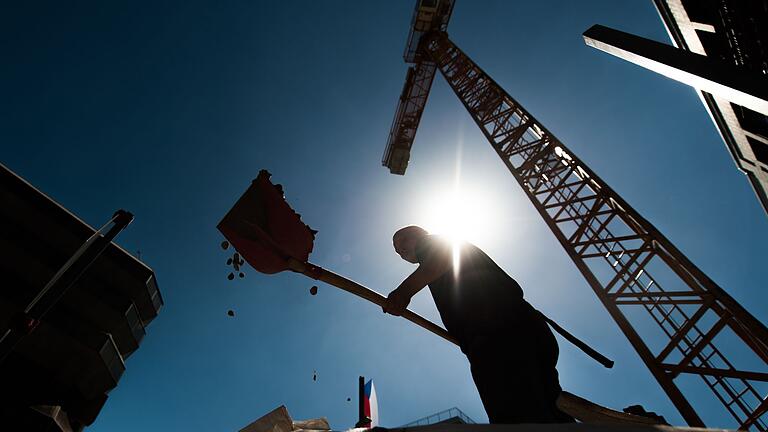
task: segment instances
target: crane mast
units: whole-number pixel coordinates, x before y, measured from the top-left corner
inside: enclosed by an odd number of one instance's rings
[[[411,32],[406,52],[419,53],[411,57],[416,65],[410,69],[392,128],[383,162],[393,173],[404,174],[409,153],[431,84],[411,78],[413,71],[439,70],[504,164],[523,189],[532,203],[657,381],[689,425],[703,427],[704,423],[685,395],[698,390],[680,383],[682,375],[698,376],[714,396],[738,423],[740,429],[768,430],[768,400],[764,394],[768,385],[768,329],[698,268],[648,221],[641,216],[451,41],[445,31],[453,4],[451,0],[443,9],[449,15],[435,18],[437,23],[414,39],[415,25]],[[417,3],[415,17],[419,16],[424,1]],[[745,361],[744,353],[751,353],[753,362]]]

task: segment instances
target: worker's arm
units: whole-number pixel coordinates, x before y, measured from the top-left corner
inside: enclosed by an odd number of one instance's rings
[[[406,309],[412,297],[430,283],[436,280],[452,268],[452,258],[449,250],[430,254],[424,262],[393,291],[387,296],[387,301],[383,307],[383,312],[398,316],[402,314]]]

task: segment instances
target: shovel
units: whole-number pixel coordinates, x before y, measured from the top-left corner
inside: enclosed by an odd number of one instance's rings
[[[288,270],[303,274],[313,279],[325,282],[380,306],[385,304],[386,298],[380,294],[349,279],[308,262],[316,232],[302,222],[300,216],[286,203],[281,185],[274,185],[270,180],[271,174],[262,169],[254,181],[217,226],[219,230],[249,265],[261,273],[272,274]],[[446,330],[412,311],[406,309],[401,316],[427,330],[455,344],[459,343]]]
[[[217,226],[219,230],[248,264],[261,273],[270,274],[290,270],[327,283],[383,307],[386,300],[384,296],[349,279],[308,262],[309,255],[312,251],[316,232],[301,221],[301,217],[287,204],[281,185],[270,182],[271,173],[261,169],[257,177]],[[592,423],[627,424],[661,424],[658,420],[616,411],[593,403],[563,390],[556,403],[561,410],[582,421]],[[407,309],[400,316],[457,345],[457,341],[445,329]]]

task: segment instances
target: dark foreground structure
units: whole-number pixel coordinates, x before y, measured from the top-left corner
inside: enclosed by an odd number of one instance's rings
[[[125,369],[125,359],[137,350],[145,334],[145,328],[157,315],[163,303],[153,270],[115,244],[111,242],[104,251],[50,310],[31,332],[20,340],[0,364],[0,429],[32,431],[79,431],[94,421]],[[14,322],[62,266],[95,231],[94,229],[5,167],[0,165],[0,275],[0,334],[19,324]]]
[[[358,427],[346,430],[346,432],[554,432],[722,432],[726,430],[680,427],[675,427],[664,425],[634,422],[626,418],[622,419],[603,417],[599,420],[582,423],[554,424],[477,424],[457,408],[452,408],[408,424],[394,428],[377,427],[373,428]],[[332,432],[344,430],[331,428],[326,418],[321,418],[298,421],[293,420],[285,406],[280,406],[244,427],[238,432]]]

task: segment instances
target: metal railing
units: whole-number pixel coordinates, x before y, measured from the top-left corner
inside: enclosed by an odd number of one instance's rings
[[[453,407],[409,423],[400,427],[424,426],[439,423],[454,418],[458,418],[466,424],[475,424],[475,421],[470,418],[459,409],[457,407]]]

